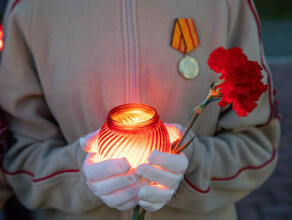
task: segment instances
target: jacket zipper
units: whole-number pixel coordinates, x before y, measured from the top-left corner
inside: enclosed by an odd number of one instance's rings
[[[132,0],[126,0],[126,11],[127,23],[128,39],[129,55],[128,59],[129,71],[129,76],[128,81],[129,79],[129,84],[128,102],[138,102],[137,98],[136,77],[136,52],[135,47],[134,30],[132,4]]]

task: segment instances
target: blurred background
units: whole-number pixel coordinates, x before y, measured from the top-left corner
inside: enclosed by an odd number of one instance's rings
[[[279,149],[278,162],[276,169],[273,174],[263,186],[242,200],[237,205],[237,209],[241,220],[292,220],[292,134],[292,103],[289,96],[292,95],[292,8],[292,0],[254,0],[262,23],[262,38],[266,57],[273,76],[274,84],[277,91],[276,98],[279,102],[279,109],[282,117],[281,122],[281,141]]]
[[[292,95],[292,5],[292,0],[254,0],[262,23],[262,38],[265,52],[269,66],[272,72],[275,87],[277,91],[276,98],[279,102],[279,107],[282,118],[281,121],[282,132],[278,164],[274,173],[262,187],[237,203],[237,208],[240,220],[292,220],[292,133],[292,103],[289,96]],[[23,220],[30,219],[35,219],[31,213],[20,205],[14,197],[9,201],[0,212],[0,220],[6,220],[19,219]],[[7,0],[0,0],[0,23],[1,21]],[[0,49],[1,47],[1,29],[0,31]]]

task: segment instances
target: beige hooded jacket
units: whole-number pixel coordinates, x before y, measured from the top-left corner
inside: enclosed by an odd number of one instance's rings
[[[269,91],[262,96],[255,111],[245,118],[239,118],[231,108],[222,109],[214,102],[202,113],[193,130],[197,137],[190,148],[185,153],[189,160],[189,166],[176,194],[165,207],[154,213],[147,213],[146,219],[217,219],[236,219],[234,204],[249,193],[259,187],[271,174],[276,164],[279,135],[279,123],[273,112],[273,92],[272,80],[264,58],[261,44],[259,23],[253,3],[249,0],[110,0],[103,1],[81,0],[22,0],[10,7],[9,18],[5,30],[5,43],[0,72],[0,105],[6,112],[11,128],[17,141],[4,159],[5,178],[21,202],[30,209],[43,208],[45,219],[131,219],[132,210],[123,212],[109,208],[96,197],[87,186],[85,178],[80,170],[86,154],[81,148],[78,141],[80,137],[96,130],[102,126],[109,110],[115,106],[130,102],[142,102],[155,107],[164,122],[183,123],[195,105],[202,101],[207,94],[211,83],[219,77],[207,67],[208,56],[216,48],[220,46],[227,48],[240,46],[250,59],[257,61],[263,66],[264,83],[269,85]],[[177,64],[184,55],[170,46],[173,26],[175,18],[194,18],[201,44],[198,48],[189,54],[198,60],[200,68],[199,74],[195,79],[187,80],[178,73]]]

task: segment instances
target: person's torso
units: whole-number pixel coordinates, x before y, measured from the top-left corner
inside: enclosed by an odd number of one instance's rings
[[[92,1],[66,0],[62,1],[36,1],[32,20],[30,36],[30,44],[39,77],[48,106],[69,143],[81,135],[92,131],[102,126],[110,109],[120,104],[132,102],[141,102],[155,107],[164,122],[174,122],[182,124],[195,106],[205,98],[213,81],[218,79],[218,75],[209,69],[207,62],[209,54],[216,48],[220,46],[226,47],[228,31],[228,10],[226,1],[186,0],[175,1],[165,0],[149,0],[145,1],[122,0]],[[171,46],[175,18],[193,18],[200,41],[200,46],[188,54],[197,60],[199,65],[199,75],[193,79],[186,79],[178,72],[178,63],[185,55]],[[194,129],[198,136],[212,135],[215,131],[220,108],[215,104],[206,109],[206,113],[201,116]]]

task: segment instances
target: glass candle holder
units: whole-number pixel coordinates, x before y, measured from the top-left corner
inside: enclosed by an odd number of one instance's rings
[[[108,114],[107,120],[102,127],[99,134],[97,142],[98,148],[98,153],[104,160],[109,159],[125,157],[133,168],[137,167],[140,164],[146,162],[149,155],[154,149],[164,152],[170,153],[170,144],[169,135],[165,126],[162,121],[161,121],[157,112],[154,108],[145,104],[131,103],[118,106],[112,109]]]

